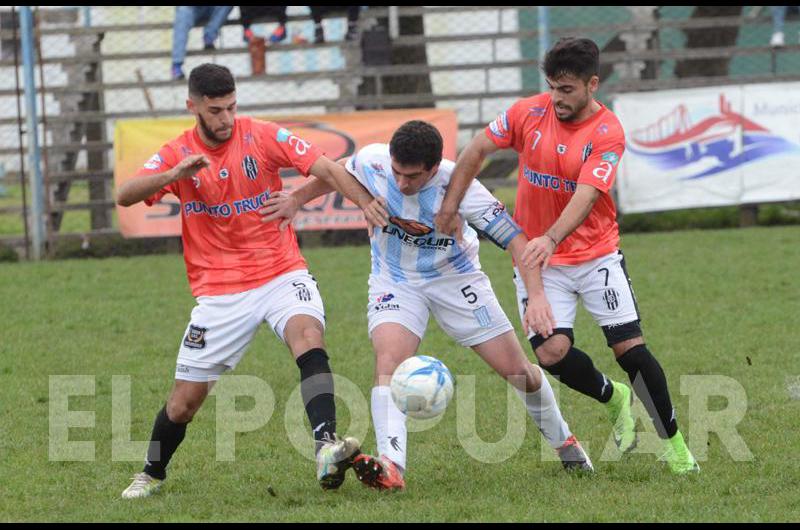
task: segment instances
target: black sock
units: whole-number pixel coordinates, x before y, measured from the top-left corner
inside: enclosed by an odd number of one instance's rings
[[[660,438],[665,439],[673,437],[678,429],[673,407],[670,398],[665,375],[660,365],[644,344],[633,347],[616,360],[627,373],[637,396],[644,405],[654,424]]]
[[[336,429],[336,414],[334,398],[334,385],[326,351],[318,348],[310,350],[299,357],[296,361],[301,373],[301,392],[316,444],[316,448],[318,451],[323,442],[333,440]]]
[[[161,410],[156,417],[147,454],[147,459],[144,471],[149,475],[157,479],[164,480],[166,477],[166,469],[174,453],[185,437],[187,423],[180,424],[173,422],[168,418],[165,405]]]
[[[602,403],[606,403],[611,399],[613,388],[609,379],[596,369],[590,357],[586,353],[572,346],[562,360],[550,366],[540,366],[552,375],[559,378],[561,382],[569,387]]]

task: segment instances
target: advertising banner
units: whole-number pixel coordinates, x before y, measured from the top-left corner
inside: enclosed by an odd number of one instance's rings
[[[438,128],[444,139],[444,157],[452,159],[456,158],[457,127],[456,113],[451,110],[423,109],[378,111],[294,117],[257,117],[267,121],[273,121],[288,129],[301,138],[321,148],[328,157],[334,160],[350,156],[363,146],[377,142],[388,143],[397,127],[408,121],[416,119],[427,121]],[[175,119],[121,120],[116,123],[114,143],[114,166],[115,184],[117,188],[129,179],[166,143],[194,125],[194,118]],[[180,204],[176,197],[168,195],[152,208],[140,203],[130,207],[117,207],[120,229],[124,237],[150,237],[181,235]],[[337,193],[332,193],[308,203],[294,220],[296,230],[366,229],[366,223],[360,209]],[[307,180],[293,169],[280,171],[284,191],[290,191]]]
[[[618,177],[617,186],[620,210],[629,213],[795,200],[800,198],[800,83],[777,83],[771,84],[731,86],[618,95],[613,107],[625,130],[627,142]]]

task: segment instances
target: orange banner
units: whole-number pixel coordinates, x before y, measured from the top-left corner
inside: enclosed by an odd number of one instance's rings
[[[290,130],[296,135],[320,147],[328,157],[334,160],[351,155],[363,146],[373,143],[388,143],[395,130],[405,122],[416,119],[427,121],[438,128],[444,138],[444,158],[456,159],[457,127],[456,113],[451,110],[423,109],[380,111],[293,117],[258,117],[268,121],[273,121]],[[168,141],[176,137],[183,131],[194,126],[194,118],[177,119],[121,120],[116,123],[114,147],[116,187],[131,179],[144,163]],[[130,207],[117,207],[121,233],[126,237],[155,237],[181,235],[180,204],[176,197],[168,194],[161,203],[148,208],[143,202]],[[294,220],[294,227],[298,230],[364,229],[366,225],[363,215],[355,205],[337,193],[331,193],[307,204]],[[284,189],[288,191],[305,183],[305,179],[293,169],[280,171]]]

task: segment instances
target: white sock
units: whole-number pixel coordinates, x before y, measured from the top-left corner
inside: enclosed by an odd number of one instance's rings
[[[371,398],[371,407],[373,422],[375,429],[379,456],[385,456],[391,460],[404,471],[406,467],[406,450],[407,440],[406,417],[397,407],[391,397],[391,391],[389,386],[377,386],[372,389]]]
[[[544,373],[538,366],[534,365],[535,369],[541,372],[541,387],[537,392],[527,393],[516,389],[518,394],[524,403],[530,416],[537,425],[549,445],[554,449],[560,449],[572,434],[562,416],[551,387]]]

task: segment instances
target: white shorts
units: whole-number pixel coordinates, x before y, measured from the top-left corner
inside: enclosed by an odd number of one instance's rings
[[[197,306],[192,310],[191,319],[180,346],[175,377],[177,379],[196,382],[216,381],[222,373],[235,368],[249,346],[261,322],[267,322],[280,339],[284,341],[284,329],[291,316],[306,315],[316,318],[324,325],[325,320],[323,303],[316,282],[307,270],[296,270],[280,276],[262,286],[242,293],[214,296],[201,296],[197,298]]]
[[[542,277],[545,293],[552,309],[557,328],[573,328],[577,310],[577,304],[579,297],[584,306],[600,326],[615,326],[640,321],[636,299],[624,263],[624,258],[620,250],[583,264],[572,266],[550,266],[542,273]],[[516,286],[518,308],[522,319],[527,305],[528,295],[525,287],[515,267],[514,282]],[[530,333],[528,339],[532,338],[535,334]]]
[[[469,347],[476,346],[512,330],[512,325],[497,300],[488,277],[480,271],[463,274],[443,276],[420,284],[410,285],[406,283],[400,284],[376,277],[370,276],[369,283],[368,320],[370,337],[375,327],[385,323],[393,323],[402,325],[422,340],[428,323],[429,313],[433,314],[442,329],[462,346]]]

